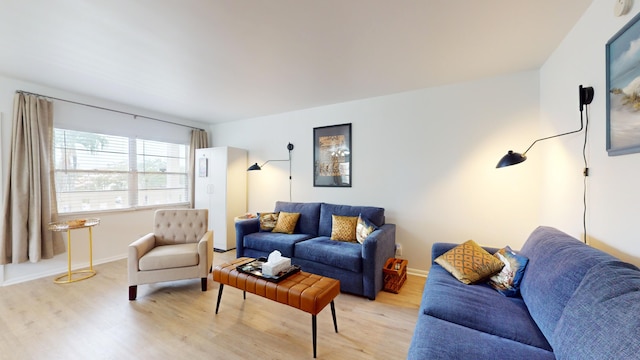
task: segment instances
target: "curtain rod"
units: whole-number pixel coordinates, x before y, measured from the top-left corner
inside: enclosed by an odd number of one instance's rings
[[[199,128],[166,120],[156,118],[142,115],[135,114],[123,111],[108,108],[89,104],[73,101],[40,94],[35,93],[21,90],[18,90],[15,92],[20,93],[27,94],[44,97],[77,105],[84,106],[117,113],[133,116],[135,120],[138,117],[157,121],[171,124],[190,128],[192,129],[204,131],[204,129]]]

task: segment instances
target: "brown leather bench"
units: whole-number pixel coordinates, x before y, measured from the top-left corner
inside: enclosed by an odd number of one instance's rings
[[[314,359],[316,356],[317,330],[316,315],[330,303],[335,332],[338,333],[334,301],[335,297],[340,294],[340,281],[300,271],[278,282],[270,281],[238,271],[237,267],[255,259],[242,257],[231,262],[215,266],[213,273],[213,279],[220,284],[215,313],[218,313],[224,285],[228,285],[242,290],[245,298],[247,292],[284,304],[297,308],[312,315],[312,329],[313,351]]]

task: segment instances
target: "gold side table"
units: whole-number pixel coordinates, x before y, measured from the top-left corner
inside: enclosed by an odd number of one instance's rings
[[[49,231],[67,232],[68,272],[54,279],[54,283],[62,284],[74,282],[86,279],[96,275],[96,271],[93,269],[92,262],[92,228],[100,223],[100,219],[96,218],[81,220],[72,220],[65,222],[53,222],[49,224]],[[77,270],[72,271],[71,266],[71,230],[86,228],[89,230],[89,269]],[[82,275],[74,278],[73,276],[78,274]]]

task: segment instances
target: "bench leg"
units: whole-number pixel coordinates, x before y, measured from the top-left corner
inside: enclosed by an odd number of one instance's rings
[[[333,299],[330,304],[331,308],[332,315],[334,326],[335,332],[338,333],[337,321],[336,318],[335,305]]]
[[[216,315],[218,312],[219,307],[221,300],[222,294],[224,286],[224,284],[220,284],[219,288],[219,292],[218,294],[216,306],[215,313]]]
[[[316,315],[312,315],[312,332],[313,352],[313,357],[316,358],[316,354],[317,336],[317,322]]]
[[[246,291],[243,291],[243,300],[246,300]]]

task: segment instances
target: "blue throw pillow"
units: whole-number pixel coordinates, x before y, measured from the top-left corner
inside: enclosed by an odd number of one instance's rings
[[[521,280],[524,274],[525,269],[528,262],[528,258],[517,254],[508,246],[504,248],[493,254],[504,263],[504,266],[500,272],[489,279],[489,284],[504,296],[511,297],[518,296]]]
[[[356,239],[358,243],[363,244],[366,239],[371,233],[377,229],[377,226],[368,219],[359,214],[357,221],[356,230]]]

